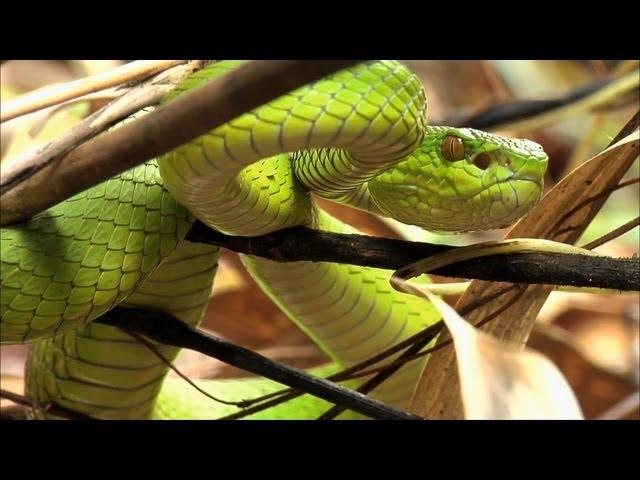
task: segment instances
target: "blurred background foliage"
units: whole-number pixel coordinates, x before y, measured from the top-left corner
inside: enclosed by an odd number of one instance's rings
[[[638,61],[504,61],[412,61],[403,62],[422,79],[427,94],[430,123],[465,126],[479,114],[505,105],[553,99],[570,99],[572,95],[603,88],[624,77],[630,79],[625,88],[594,108],[576,109],[569,114],[530,129],[510,128],[511,121],[486,129],[507,135],[522,136],[541,143],[551,158],[544,188],[549,189],[572,170],[606,147],[639,108],[638,87],[640,77]],[[528,344],[547,355],[560,367],[576,394],[587,418],[640,418],[637,395],[640,384],[638,294],[611,296],[554,292],[541,312]],[[280,361],[302,368],[324,363],[327,359],[266,297],[243,268],[236,253],[224,251],[204,326],[219,335]],[[26,115],[2,124],[0,153],[3,164],[28,150],[42,147],[101,106],[100,102],[83,102]],[[0,70],[0,98],[2,102],[39,88],[102,72],[124,63],[120,61],[5,61]],[[448,236],[433,235],[418,228],[379,218],[321,200],[323,207],[343,220],[372,235],[460,245],[501,237],[505,231]],[[637,183],[614,193],[577,244],[588,242],[639,216],[639,189]],[[195,352],[183,352],[177,362],[178,368],[193,378],[239,377],[247,374]],[[1,346],[1,388],[22,393],[27,346]],[[618,257],[637,255],[639,236],[637,227],[624,235],[598,248],[599,252]],[[637,160],[625,178],[630,179],[640,176]],[[8,400],[2,400],[3,416],[12,409]]]

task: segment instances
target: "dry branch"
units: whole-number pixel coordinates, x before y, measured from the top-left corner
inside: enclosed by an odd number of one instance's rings
[[[147,81],[129,89],[110,92],[111,95],[117,95],[116,99],[104,106],[53,141],[43,147],[33,151],[28,151],[4,165],[0,174],[0,186],[5,194],[18,184],[25,176],[33,175],[49,164],[58,160],[77,146],[101,133],[116,123],[145,107],[156,104],[183,79],[202,66],[203,61],[194,61],[186,64],[176,66],[160,73]],[[71,101],[91,100],[93,94]],[[65,103],[60,105],[53,110],[69,105]]]
[[[591,111],[608,104],[630,91],[637,90],[640,84],[640,71],[636,70],[621,77],[613,81],[602,88],[578,100],[565,105],[529,118],[525,118],[493,127],[496,129],[507,130],[519,135],[525,132],[530,132],[561,121],[567,118],[579,115],[585,112]]]
[[[6,390],[0,389],[0,398],[6,398],[21,406],[38,410],[58,417],[77,420],[96,420],[94,418],[58,405],[52,404],[42,404],[32,399]]]
[[[344,406],[354,411],[376,419],[416,420],[421,418],[398,410],[383,403],[324,379],[312,376],[308,373],[269,359],[249,350],[197,329],[165,313],[140,309],[116,307],[99,318],[98,322],[118,327],[128,333],[139,333],[161,343],[195,350],[223,361],[228,364],[311,394],[330,402]]]
[[[154,60],[150,61],[137,61],[91,76],[60,85],[49,86],[27,94],[3,104],[0,113],[0,122],[8,121],[19,116],[61,103],[84,95],[115,86],[141,79],[182,63],[187,63],[183,60]]]
[[[304,261],[324,261],[395,270],[425,258],[458,247],[382,238],[375,238],[364,235],[331,233],[318,231],[304,227],[296,227],[256,237],[244,237],[227,235],[209,228],[198,221],[186,238],[192,241],[217,245],[241,253],[253,255],[281,262]],[[439,268],[431,273],[450,277],[533,284],[567,285],[577,287],[593,287],[620,290],[640,291],[640,258],[617,258],[551,253],[512,253],[473,259]]]

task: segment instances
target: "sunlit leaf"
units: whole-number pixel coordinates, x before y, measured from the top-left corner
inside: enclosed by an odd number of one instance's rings
[[[499,420],[526,419],[584,419],[574,394],[558,368],[542,354],[512,342],[499,340],[475,328],[465,321],[456,311],[437,296],[427,293],[431,301],[441,314],[454,340],[465,418],[472,419]]]

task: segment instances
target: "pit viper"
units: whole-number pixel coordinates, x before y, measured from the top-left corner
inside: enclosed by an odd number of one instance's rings
[[[348,234],[357,231],[315,206],[314,195],[440,233],[504,228],[523,215],[540,199],[548,157],[539,145],[528,140],[507,138],[471,129],[427,125],[425,92],[418,77],[397,61],[371,61],[349,68],[291,92],[237,118],[180,147],[80,193],[23,223],[1,228],[1,343],[32,343],[26,370],[26,395],[44,404],[54,404],[102,419],[185,418],[215,418],[236,411],[237,407],[214,403],[180,380],[166,377],[168,369],[146,346],[114,327],[92,322],[116,305],[160,309],[194,326],[200,322],[210,298],[218,260],[218,247],[184,240],[195,218],[226,234],[255,236],[298,225]],[[424,300],[395,291],[389,284],[390,271],[334,263],[308,262],[280,263],[245,255],[242,262],[267,294],[334,362],[311,373],[324,375],[361,361],[414,334],[440,319],[436,310]],[[410,362],[372,392],[372,396],[406,410],[424,362]],[[205,380],[198,383],[216,396],[231,401],[255,397],[282,387],[265,379]],[[307,395],[256,414],[252,418],[314,418],[331,405]],[[165,103],[238,67],[239,61],[219,61],[194,73],[164,99]],[[180,352],[174,347],[158,345],[159,351],[170,361]],[[51,415],[35,410],[30,414],[37,418]]]

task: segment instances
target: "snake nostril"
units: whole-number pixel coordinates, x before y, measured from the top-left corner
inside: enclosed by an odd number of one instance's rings
[[[474,158],[473,163],[479,168],[484,170],[490,166],[492,161],[492,156],[487,153],[480,153]]]

